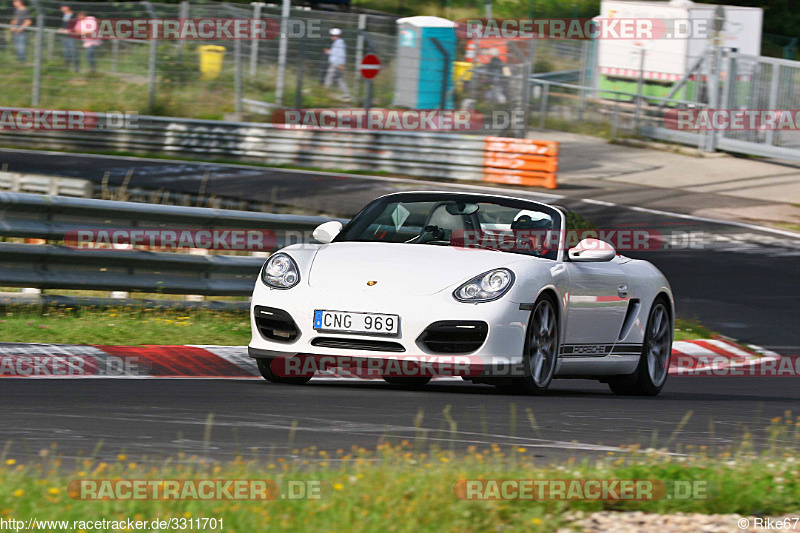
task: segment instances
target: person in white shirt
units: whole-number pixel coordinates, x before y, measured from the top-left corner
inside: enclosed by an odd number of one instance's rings
[[[333,83],[337,83],[342,95],[343,101],[351,101],[348,87],[344,78],[344,74],[346,62],[346,45],[344,41],[341,37],[341,30],[337,28],[332,28],[329,33],[332,40],[332,46],[324,50],[328,57],[328,67],[324,82],[324,87],[330,87]]]
[[[77,16],[77,21],[73,32],[81,39],[82,45],[86,52],[86,57],[92,74],[96,71],[95,53],[96,49],[103,41],[94,37],[98,29],[98,20],[94,17],[88,16],[86,12],[79,12]]]

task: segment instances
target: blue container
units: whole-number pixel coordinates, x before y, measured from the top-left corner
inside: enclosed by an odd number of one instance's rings
[[[455,23],[438,17],[421,16],[398,19],[398,41],[396,59],[396,79],[394,105],[415,109],[454,109],[452,94],[452,63],[455,59],[457,40],[455,30]],[[446,100],[442,106],[443,92],[446,96]],[[445,53],[437,45],[436,40]]]

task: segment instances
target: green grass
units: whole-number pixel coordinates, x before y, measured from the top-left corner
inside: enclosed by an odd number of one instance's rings
[[[190,309],[158,309],[119,307],[105,309],[52,307],[44,309],[31,306],[7,307],[0,317],[0,327],[3,331],[2,340],[6,342],[30,342],[80,344],[169,345],[195,344],[247,345],[250,337],[249,311]],[[694,322],[678,319],[676,323],[675,340],[702,339],[712,338],[716,334]]]
[[[609,140],[613,137],[612,132],[612,125],[608,123],[589,122],[587,121],[581,122],[561,119],[554,116],[548,116],[545,122],[545,130],[553,130],[598,137]],[[539,121],[538,116],[534,116],[532,124],[533,128],[539,128]]]
[[[66,70],[57,55],[55,61],[45,57],[42,67],[42,78],[39,108],[54,109],[82,109],[97,112],[136,112],[140,114],[218,120],[235,111],[234,66],[232,51],[226,55],[220,76],[213,80],[205,80],[200,77],[197,52],[189,46],[182,59],[178,60],[172,44],[161,44],[158,49],[157,74],[154,108],[149,108],[148,57],[148,46],[138,46],[121,50],[117,72],[111,70],[109,45],[101,46],[97,73],[89,73],[84,59],[82,64],[83,72],[77,73]],[[7,89],[0,98],[0,104],[9,107],[31,107],[33,68],[30,64],[20,67],[10,50],[0,50],[0,74]],[[243,97],[270,103],[275,102],[277,70],[275,66],[260,65],[256,76],[250,78],[246,64],[242,83]],[[303,107],[342,107],[341,103],[331,91],[321,86],[317,75],[309,71],[304,78]],[[378,107],[388,105],[393,97],[393,83],[387,75],[376,81],[373,93],[373,105]],[[291,108],[295,103],[297,77],[295,65],[287,65],[283,105]],[[251,115],[243,114],[243,118],[252,121],[270,121],[269,115]],[[349,80],[351,91],[355,91],[354,82]],[[385,67],[391,71],[394,65],[390,62]],[[55,51],[60,54],[60,46]]]
[[[572,458],[557,465],[543,464],[533,457],[533,449],[514,446],[485,445],[457,453],[431,447],[423,451],[418,442],[382,443],[371,453],[362,448],[328,450],[313,448],[293,451],[293,460],[252,451],[225,465],[181,453],[171,459],[158,461],[119,455],[115,461],[103,462],[95,458],[59,459],[55,445],[31,459],[0,454],[0,511],[4,518],[54,520],[209,518],[222,519],[225,532],[273,531],[552,531],[568,524],[570,511],[614,511],[736,513],[746,516],[796,512],[800,504],[800,416],[794,421],[788,411],[768,428],[769,439],[765,449],[757,454],[747,439],[734,450],[710,455],[704,447],[687,446],[677,455],[629,447],[628,452],[587,459]],[[123,501],[119,500],[89,501],[71,499],[67,490],[70,481],[81,479],[105,480],[112,479],[184,480],[191,479],[248,479],[273,480],[280,485],[292,480],[320,483],[322,497],[314,500],[276,499],[272,501]],[[647,501],[468,501],[457,498],[454,487],[459,480],[534,479],[544,480],[601,479],[704,482],[708,495],[694,499],[662,499]]]
[[[217,81],[185,83],[163,80],[158,83],[157,94],[154,109],[148,109],[148,83],[137,74],[128,75],[99,71],[95,74],[84,72],[76,74],[65,70],[59,65],[51,69],[47,62],[43,67],[42,87],[39,108],[56,109],[82,109],[97,112],[137,112],[142,114],[176,116],[204,119],[222,119],[225,113],[234,112],[233,83],[229,76],[221,76]],[[0,74],[9,90],[2,96],[2,105],[9,107],[30,107],[32,67],[20,67],[6,55],[6,61],[0,62]]]
[[[675,325],[674,340],[710,339],[719,335],[695,321],[679,318],[675,320]]]
[[[796,223],[786,222],[781,222],[773,224],[780,228],[785,229],[792,231],[800,232],[800,224]]]
[[[31,308],[9,309],[0,317],[3,342],[27,342],[83,344],[132,345],[154,344],[159,345],[203,344],[234,345],[246,345],[250,338],[250,325],[247,311],[147,309],[143,308],[72,309],[68,308],[49,308],[43,311]]]

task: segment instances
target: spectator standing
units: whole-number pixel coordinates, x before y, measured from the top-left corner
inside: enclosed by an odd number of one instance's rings
[[[63,15],[59,33],[63,34],[62,39],[63,51],[67,69],[73,68],[77,72],[79,69],[79,62],[77,46],[77,40],[74,31],[77,21],[76,17],[69,5],[62,5],[60,9]]]
[[[348,87],[344,78],[344,74],[346,62],[346,45],[344,41],[341,37],[341,30],[337,28],[332,28],[329,33],[332,41],[331,47],[324,50],[328,57],[328,66],[324,84],[325,88],[337,83],[342,95],[342,100],[347,101],[351,100]]]
[[[96,61],[95,56],[96,48],[103,42],[99,39],[91,37],[98,29],[98,22],[96,18],[92,16],[88,16],[86,12],[78,12],[74,32],[81,40],[82,45],[86,53],[86,58],[92,73],[96,72]]]
[[[487,99],[493,103],[505,104],[507,100],[506,93],[506,72],[507,68],[504,62],[499,56],[499,50],[493,47],[490,51],[491,59],[488,65],[488,70],[490,87],[487,93]]]
[[[26,60],[27,36],[27,29],[32,23],[29,12],[22,0],[13,0],[14,13],[11,22],[11,29],[14,48],[19,62],[24,63]]]

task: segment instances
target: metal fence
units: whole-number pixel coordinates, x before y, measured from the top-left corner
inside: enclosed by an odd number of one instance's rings
[[[692,110],[697,113],[712,110],[784,110],[793,114],[800,108],[800,62],[721,51],[710,50],[696,68],[672,88],[669,94],[663,97],[647,95],[640,89],[645,80],[640,80],[639,91],[629,92],[601,89],[589,83],[567,83],[548,77],[534,77],[531,81],[530,124],[541,129],[563,129],[589,133],[599,133],[610,137],[633,136],[696,146],[702,151],[722,150],[750,155],[800,161],[800,129],[779,130],[767,128],[741,129],[727,128],[703,130],[680,130],[669,126],[668,114],[677,110]]]
[[[367,98],[366,83],[357,72],[364,53],[376,53],[382,61],[382,72],[374,79],[370,103],[376,107],[392,107],[398,78],[409,74],[398,71],[395,62],[397,42],[397,17],[388,15],[319,11],[293,6],[286,13],[280,5],[256,3],[251,5],[216,2],[165,4],[150,2],[68,2],[75,13],[84,11],[98,19],[254,18],[269,21],[288,31],[270,40],[209,40],[169,41],[122,39],[104,40],[95,50],[97,74],[90,74],[84,43],[60,33],[63,2],[52,0],[28,0],[28,7],[33,24],[25,30],[26,58],[22,63],[15,58],[9,23],[13,15],[10,3],[0,6],[0,70],[5,78],[0,104],[7,107],[38,107],[52,109],[88,109],[98,112],[113,111],[186,117],[222,119],[234,113],[247,120],[280,107],[339,107],[345,104],[337,87],[323,87],[327,58],[324,50],[330,47],[329,29],[340,28],[347,47],[347,66],[344,77],[355,106],[364,106]],[[587,43],[572,41],[544,41],[532,46],[526,41],[499,43],[505,68],[499,81],[488,71],[488,48],[478,52],[479,62],[468,48],[476,43],[460,42],[454,61],[463,67],[450,69],[455,81],[447,98],[455,97],[457,107],[476,107],[484,110],[517,108],[524,103],[525,75],[531,72],[561,71],[579,68],[585,61]],[[218,73],[208,76],[201,74],[201,47],[210,45],[224,48],[218,56],[222,62]],[[67,56],[72,47],[77,47],[79,73]]]
[[[780,59],[751,56],[740,54],[730,54],[725,58],[724,71],[728,76],[720,83],[720,107],[726,109],[775,110],[800,110],[800,62]],[[728,151],[748,153],[772,157],[800,160],[800,129],[776,131],[774,130],[722,131],[715,140],[717,148]]]
[[[26,287],[44,289],[72,289],[106,291],[137,291],[149,293],[246,296],[250,294],[264,258],[260,257],[165,252],[142,249],[73,248],[63,245],[66,235],[79,230],[120,229],[157,230],[166,228],[172,230],[186,229],[197,230],[232,229],[269,230],[275,233],[276,248],[298,239],[329,218],[175,206],[169,206],[0,192],[0,237],[16,237],[41,239],[62,244],[32,244],[0,241],[0,286]]]
[[[248,100],[270,104],[292,106],[305,100],[305,106],[333,104],[341,101],[322,86],[322,76],[328,61],[324,49],[330,46],[329,30],[338,26],[348,47],[345,79],[358,100],[360,89],[356,68],[366,48],[379,53],[387,66],[385,73],[376,80],[375,100],[378,105],[390,104],[392,80],[391,70],[396,31],[395,17],[389,16],[315,11],[294,6],[287,15],[280,6],[257,3],[252,5],[215,2],[168,4],[149,2],[67,2],[75,13],[84,11],[98,19],[233,19],[258,18],[283,27],[306,28],[309,22],[316,25],[313,34],[297,32],[269,39],[167,41],[123,39],[104,40],[96,49],[96,75],[90,75],[84,43],[58,32],[63,20],[60,6],[66,3],[52,0],[28,0],[27,4],[33,24],[25,31],[26,57],[22,63],[16,59],[9,24],[13,16],[10,3],[0,8],[0,62],[12,76],[4,84],[11,90],[0,101],[5,106],[64,108],[71,102],[71,108],[87,108],[97,111],[137,111],[188,117],[207,117],[222,118],[224,114],[244,111]],[[220,46],[221,69],[207,76],[201,73],[201,47]],[[70,50],[77,46],[78,68],[69,58]],[[86,105],[75,106],[76,99]]]

